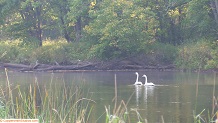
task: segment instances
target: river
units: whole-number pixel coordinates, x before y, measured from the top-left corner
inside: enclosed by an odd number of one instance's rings
[[[218,78],[212,73],[199,73],[189,72],[167,71],[138,71],[139,75],[140,75],[139,80],[143,82],[146,81],[141,76],[145,73],[148,77],[148,81],[154,82],[155,86],[154,87],[134,86],[134,83],[136,78],[135,71],[89,71],[59,72],[51,73],[47,72],[25,73],[8,71],[8,76],[10,83],[14,85],[21,85],[25,92],[25,88],[28,88],[29,84],[33,83],[37,80],[38,84],[42,86],[48,85],[52,82],[54,84],[66,84],[70,86],[81,85],[82,83],[84,90],[85,90],[92,95],[91,99],[95,101],[96,105],[92,112],[92,122],[103,123],[105,116],[105,106],[107,107],[111,106],[111,110],[113,110],[115,93],[116,92],[115,88],[117,88],[117,107],[119,106],[121,101],[125,102],[125,105],[127,105],[127,109],[132,117],[133,123],[138,121],[136,112],[138,112],[143,120],[146,119],[150,123],[162,122],[163,121],[166,123],[189,123],[193,122],[194,111],[197,115],[198,114],[205,109],[206,115],[208,110],[210,113],[212,108],[213,90],[215,93],[214,97],[217,97],[218,86],[216,85],[214,90],[214,83],[218,82]],[[6,85],[6,76],[4,71],[1,71],[0,78],[1,87]]]

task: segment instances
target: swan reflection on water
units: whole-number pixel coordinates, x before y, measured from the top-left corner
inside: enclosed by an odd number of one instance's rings
[[[144,89],[144,102],[147,103],[148,99],[149,96],[153,96],[154,86],[145,86]]]
[[[142,86],[135,85],[135,89],[136,97],[136,102],[137,108],[139,105],[139,99],[141,98],[142,94]]]
[[[144,104],[145,102],[147,105],[148,100],[148,97],[153,95],[154,86],[141,86],[135,85],[135,89],[136,99],[137,108],[139,106],[139,102],[141,101],[139,101],[142,97],[142,93],[143,95]],[[143,92],[144,90],[144,94]]]

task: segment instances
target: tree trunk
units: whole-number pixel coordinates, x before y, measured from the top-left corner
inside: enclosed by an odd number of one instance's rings
[[[218,27],[218,0],[215,0],[215,7],[216,11],[215,16],[216,16],[215,20]]]
[[[36,23],[36,36],[39,41],[39,46],[42,46],[42,34],[41,21],[41,4],[40,6],[36,8],[36,12],[35,12],[37,20]]]
[[[75,27],[76,38],[76,42],[80,41],[81,37],[81,18],[80,16],[77,20]]]
[[[68,43],[71,42],[72,42],[72,41],[69,34],[67,30],[67,27],[65,25],[64,19],[62,15],[61,14],[60,21],[61,19],[61,24],[63,31],[64,38],[66,39]]]
[[[38,40],[39,44],[39,46],[42,46],[42,30],[41,25],[42,19],[41,21],[42,16],[41,12],[42,8],[42,5],[36,6],[38,7],[33,7],[31,3],[30,3],[24,7],[26,8],[22,10],[20,10],[20,14],[22,18],[25,25],[25,26],[27,25],[26,29],[29,36],[30,37],[32,37]],[[36,2],[35,0],[34,2]]]
[[[210,5],[211,6],[214,17],[216,23],[218,26],[218,0],[214,0],[214,1],[211,0]]]
[[[67,9],[65,5],[61,5],[59,6],[60,12],[60,16],[59,14],[60,17],[61,27],[63,31],[63,35],[65,39],[66,39],[68,43],[71,42],[72,42],[72,38],[70,36],[70,31],[69,33],[68,28],[65,18],[64,20],[64,16],[67,16],[68,11],[69,13],[68,7]],[[65,4],[67,4],[67,2],[68,1],[64,0]]]

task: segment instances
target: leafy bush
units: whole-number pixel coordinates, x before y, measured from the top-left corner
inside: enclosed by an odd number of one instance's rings
[[[211,57],[212,58],[208,59],[206,68],[218,68],[218,40],[216,40],[212,42],[211,45]]]
[[[45,46],[37,48],[34,52],[33,50],[32,58],[31,56],[32,61],[37,61],[38,59],[38,62],[43,63],[49,63],[54,62],[52,58],[51,54],[53,51],[51,50],[55,50],[50,46]]]
[[[68,43],[62,40],[58,40],[60,41],[46,41],[44,42],[42,47],[37,48],[33,53],[33,55],[32,60],[33,58],[36,62],[37,59],[40,63],[54,63],[56,62],[62,64],[68,64],[72,62],[70,61],[74,61],[80,59],[84,60],[85,59],[87,50],[84,50],[83,47],[83,43]]]
[[[200,40],[201,41],[186,44],[179,48],[179,54],[176,61],[177,66],[184,69],[196,69],[201,68],[205,69],[208,63],[208,61],[212,59],[212,49],[211,49],[209,41],[205,41],[204,39]]]
[[[153,56],[158,63],[159,64],[165,65],[169,64],[173,64],[176,58],[177,54],[177,50],[175,46],[168,44],[159,43],[155,43],[153,47]]]
[[[165,65],[174,64],[174,62],[177,56],[178,52],[178,51],[177,47],[169,44],[166,44],[158,42],[148,42],[141,46],[140,45],[140,49],[137,54],[139,55],[135,55],[136,59],[137,59],[142,62],[144,62],[145,65],[150,65],[154,66],[159,65]]]
[[[83,49],[87,49],[87,45],[82,42],[67,43],[65,40],[60,39],[58,40],[52,40],[54,41],[48,40],[44,41],[42,47],[36,47],[35,44],[31,43],[25,43],[25,41],[5,41],[0,43],[0,62],[22,63],[27,64],[34,63],[38,60],[39,63],[44,63],[49,64],[57,62],[58,63],[63,64],[67,64],[71,62],[71,61],[78,60],[78,59],[82,60],[86,59],[86,57],[88,50]]]
[[[17,55],[18,57],[19,52],[19,48],[18,46],[20,42],[18,41],[3,41],[5,42],[1,42],[0,45],[0,55],[1,53],[0,57],[0,61],[3,62],[8,62],[16,60]]]

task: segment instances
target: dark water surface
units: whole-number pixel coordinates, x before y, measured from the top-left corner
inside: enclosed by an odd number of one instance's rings
[[[29,85],[37,80],[40,85],[44,86],[48,85],[52,82],[54,84],[68,84],[69,86],[73,86],[83,84],[83,89],[92,94],[92,99],[97,102],[92,115],[93,122],[103,123],[105,116],[105,106],[109,107],[110,104],[111,108],[111,114],[113,109],[114,104],[113,100],[115,95],[115,75],[116,73],[117,93],[118,106],[122,99],[125,103],[129,102],[128,103],[127,107],[130,112],[131,118],[135,123],[139,120],[137,120],[136,112],[130,110],[137,110],[142,118],[147,120],[150,123],[157,123],[163,120],[167,123],[189,123],[193,122],[193,112],[200,113],[204,109],[211,112],[214,82],[218,83],[218,78],[212,73],[200,73],[198,76],[198,73],[184,72],[170,72],[148,71],[139,71],[140,78],[139,76],[140,81],[144,82],[144,78],[140,77],[145,73],[148,77],[148,81],[152,82],[157,85],[153,87],[135,86],[133,85],[136,78],[135,71],[109,71],[87,72],[67,72],[49,73],[45,72],[35,73],[26,73],[12,72],[8,72],[10,82],[14,85],[19,85],[27,89]],[[5,86],[6,80],[5,72],[1,70],[0,76],[0,80],[1,86]],[[218,87],[216,83],[215,95],[217,98]],[[196,97],[197,81],[198,83],[198,90],[197,99]]]

